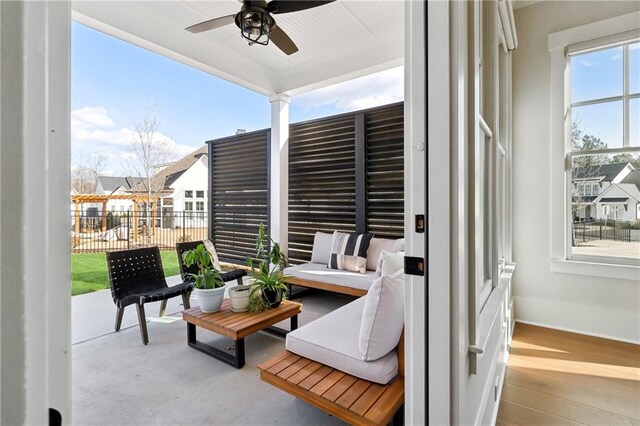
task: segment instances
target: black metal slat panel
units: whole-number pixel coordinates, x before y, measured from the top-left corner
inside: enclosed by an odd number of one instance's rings
[[[268,162],[268,151],[269,131],[265,130],[208,142],[211,158],[211,166],[209,175],[211,180],[211,212],[212,218],[210,231],[220,259],[244,265],[248,257],[255,257],[255,241],[260,223],[268,226],[269,219]]]
[[[289,240],[288,255],[291,263],[296,264],[310,261],[314,235],[316,231],[332,232],[336,230],[347,232],[355,232],[355,123],[353,115],[324,118],[311,122],[290,125],[289,148]]]
[[[366,168],[367,172],[367,231],[379,237],[400,238],[404,237],[404,122],[403,105],[399,104],[373,110],[365,113],[367,160]]]

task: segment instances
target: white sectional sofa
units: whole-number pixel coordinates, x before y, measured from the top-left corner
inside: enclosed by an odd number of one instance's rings
[[[375,383],[386,384],[392,380],[398,373],[398,357],[396,351],[391,351],[386,355],[374,361],[363,361],[359,349],[359,336],[365,297],[362,297],[288,334],[286,340],[286,349],[304,357],[348,373],[352,375]]]
[[[295,285],[311,288],[316,288],[356,296],[364,296],[373,282],[378,261],[382,251],[394,252],[400,252],[404,250],[404,239],[392,239],[372,238],[367,254],[367,271],[363,274],[355,272],[331,269],[327,266],[331,252],[331,242],[332,234],[317,232],[315,236],[311,260],[309,263],[292,266],[285,269],[284,273],[292,277],[289,282]]]

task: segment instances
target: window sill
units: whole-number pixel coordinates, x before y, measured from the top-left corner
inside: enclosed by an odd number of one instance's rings
[[[600,277],[625,280],[640,281],[640,267],[636,266],[593,262],[589,261],[567,260],[560,260],[556,259],[551,261],[551,272]]]

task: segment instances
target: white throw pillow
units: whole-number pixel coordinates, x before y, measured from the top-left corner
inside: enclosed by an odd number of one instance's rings
[[[394,239],[372,238],[368,249],[367,256],[367,270],[376,270],[377,265],[380,255],[384,251],[393,252],[402,251],[404,248],[404,239]]]
[[[328,264],[330,257],[331,248],[332,240],[332,234],[320,232],[316,232],[314,240],[311,258],[311,263]]]
[[[367,294],[363,311],[359,336],[359,351],[364,361],[374,361],[386,355],[398,345],[404,325],[404,286],[405,276],[403,270],[399,270],[392,275],[380,277],[374,281]]]
[[[374,276],[374,279],[380,278],[382,276],[388,276],[393,274],[399,270],[404,268],[404,253],[402,252],[394,253],[386,251],[383,251],[380,255]]]

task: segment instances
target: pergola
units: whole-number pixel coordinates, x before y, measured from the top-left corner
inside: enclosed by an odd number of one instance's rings
[[[106,231],[107,221],[107,202],[111,200],[129,200],[133,201],[133,214],[134,218],[137,217],[138,209],[138,202],[145,202],[149,199],[147,195],[122,194],[77,194],[71,196],[71,202],[74,203],[74,230],[76,234],[80,234],[80,205],[87,203],[102,203],[101,224],[101,228],[102,232]],[[155,216],[155,212],[153,208],[151,211],[151,223],[153,223]],[[133,227],[134,238],[137,238],[138,226]],[[155,201],[158,197],[152,197]],[[151,227],[152,231],[153,232],[154,227]]]

